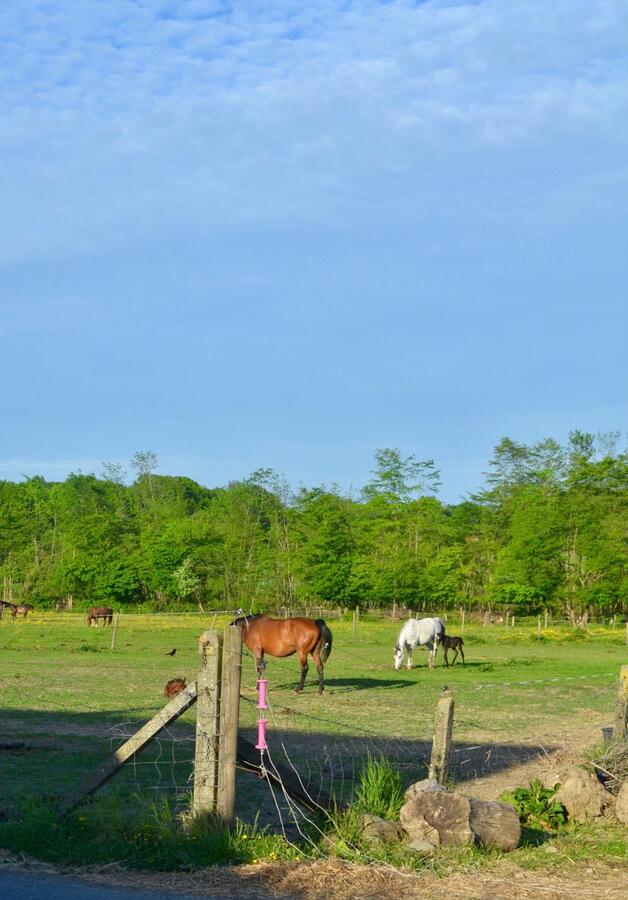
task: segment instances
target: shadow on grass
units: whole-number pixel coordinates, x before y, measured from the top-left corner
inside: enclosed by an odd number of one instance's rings
[[[366,677],[352,677],[350,678],[325,678],[325,685],[326,689],[338,689],[348,691],[353,691],[384,688],[401,688],[416,685],[417,682],[399,678],[393,679],[386,679]],[[293,687],[294,683],[289,682],[285,684],[277,686],[283,689]]]
[[[541,846],[556,836],[540,828],[526,826],[522,826],[519,848],[529,848]]]
[[[116,749],[140,727],[149,716],[135,717],[128,708],[89,713],[53,713],[24,709],[0,710],[0,731],[8,741],[24,745],[0,751],[0,810],[9,815],[25,796],[56,801],[61,800],[111,758]],[[322,704],[298,702],[298,708],[276,706],[267,736],[269,748],[266,764],[278,763],[297,775],[305,791],[315,800],[329,794],[343,801],[351,798],[366,756],[388,758],[400,773],[405,786],[424,777],[431,753],[431,741],[398,737],[393,734],[377,733],[377,720],[366,730],[327,717]],[[101,792],[141,793],[154,799],[165,795],[180,809],[189,804],[195,747],[194,710],[166,729],[119,772]],[[452,780],[463,789],[468,782],[516,767],[551,751],[554,747],[510,742],[497,744],[484,742],[474,743],[455,742],[451,770]],[[237,810],[239,818],[252,823],[259,814],[259,823],[279,830],[290,820],[289,803],[285,797],[273,795],[266,781],[248,772],[238,772]],[[240,734],[254,746],[257,735],[254,727],[241,727]],[[349,679],[333,679],[333,686],[354,685]],[[389,681],[388,687],[406,686],[407,680]],[[370,679],[362,679],[361,690],[369,686]],[[283,714],[290,715],[289,727]]]

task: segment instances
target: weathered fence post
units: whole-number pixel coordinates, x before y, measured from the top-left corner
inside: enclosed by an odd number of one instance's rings
[[[547,629],[548,625],[548,611],[549,610],[545,609],[544,614],[544,628]]]
[[[220,740],[218,760],[218,782],[217,813],[224,825],[232,826],[235,820],[236,764],[238,735],[242,645],[242,632],[239,627],[231,625],[225,628],[222,662],[222,671],[220,705]]]
[[[628,665],[623,665],[620,671],[618,692],[613,733],[613,740],[617,742],[622,741],[626,741],[628,737]]]
[[[463,606],[461,609],[461,636],[465,635],[464,634],[465,620],[465,609]]]
[[[354,641],[356,640],[357,632],[357,627],[359,619],[359,608],[357,605],[353,612],[353,616],[352,635]]]
[[[435,729],[428,777],[437,781],[442,784],[446,782],[452,746],[454,710],[455,702],[452,693],[446,689],[437,704]]]
[[[511,620],[511,627],[515,628],[515,614],[513,614]]]
[[[113,625],[112,637],[111,642],[111,650],[114,650],[116,642],[117,632],[119,622],[120,614],[118,611],[114,616]]]
[[[508,627],[509,623],[509,611],[506,611],[505,626]]]
[[[541,618],[540,613],[537,617],[537,633],[540,634],[541,632]]]
[[[193,811],[196,816],[202,813],[216,813],[217,807],[218,755],[220,702],[219,695],[220,689],[222,636],[216,631],[207,631],[202,634],[199,641],[199,651],[201,655],[201,667],[197,680],[197,711],[193,801]]]

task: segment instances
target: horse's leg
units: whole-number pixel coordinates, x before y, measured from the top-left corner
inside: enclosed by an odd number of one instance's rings
[[[259,650],[259,655],[256,655],[256,670],[258,679],[263,679],[266,666],[266,663],[263,656],[263,650]]]
[[[463,668],[465,665],[464,652],[462,646],[460,646],[460,652],[463,664]]]
[[[407,658],[407,669],[410,670],[413,668],[413,649],[412,645],[408,643],[406,644]]]
[[[444,647],[443,653],[444,663],[445,667],[449,667],[448,658],[448,648]]]
[[[312,650],[312,656],[315,662],[318,675],[319,686],[318,689],[318,693],[322,694],[324,690],[324,673],[323,664],[320,657],[320,650],[317,646],[313,652]]]
[[[434,668],[434,646],[431,641],[427,643],[428,651],[428,666],[430,669]]]
[[[309,669],[307,661],[307,653],[299,652],[300,668],[300,681],[298,685],[295,689],[295,692],[299,693],[303,690],[307,674]]]

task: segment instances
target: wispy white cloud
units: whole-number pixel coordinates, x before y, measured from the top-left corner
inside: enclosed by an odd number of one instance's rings
[[[94,473],[99,474],[102,470],[102,461],[88,458],[83,459],[79,458],[74,459],[66,458],[40,459],[18,458],[0,459],[0,479],[15,480],[37,476],[41,476],[49,480],[63,480],[71,473]]]
[[[628,11],[622,0],[562,0],[546,5],[520,0],[449,2],[302,0],[232,3],[210,0],[139,3],[129,0],[79,4],[62,0],[25,0],[0,7],[0,51],[4,75],[0,87],[0,184],[4,198],[0,258],[7,260],[87,251],[116,242],[184,227],[200,230],[246,223],[339,223],[450,219],[569,218],[585,213],[604,169],[614,185],[625,184],[628,82],[623,36]]]

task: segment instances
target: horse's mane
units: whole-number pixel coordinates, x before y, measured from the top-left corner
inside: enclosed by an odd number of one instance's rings
[[[250,621],[265,617],[263,614],[251,614],[241,616],[233,620],[230,624],[236,626],[247,625]]]

